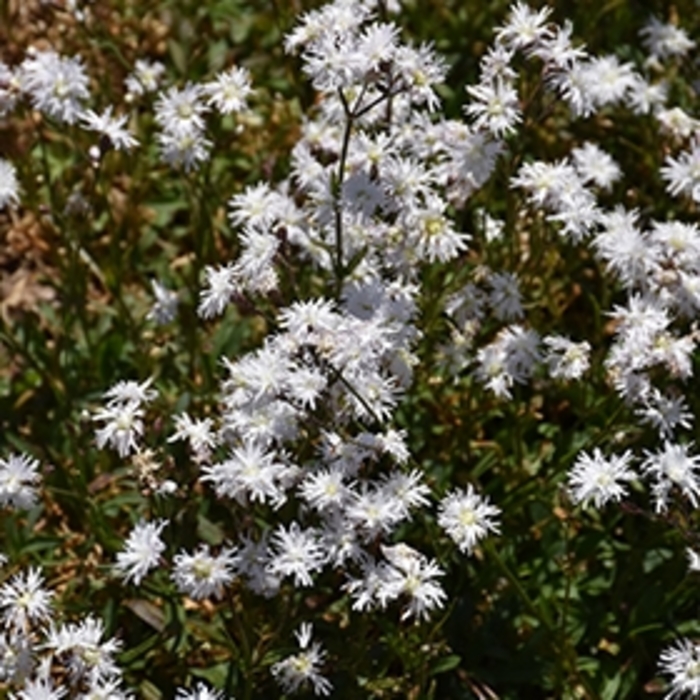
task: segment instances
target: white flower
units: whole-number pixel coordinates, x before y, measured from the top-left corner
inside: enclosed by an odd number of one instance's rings
[[[3,117],[14,110],[19,94],[20,83],[18,72],[13,70],[5,64],[0,61],[0,117]]]
[[[641,417],[644,422],[657,428],[661,437],[666,439],[670,438],[678,427],[689,429],[692,424],[693,414],[689,411],[685,398],[682,394],[675,395],[662,393],[658,388],[652,387],[650,392],[642,398],[644,404],[636,409],[635,413]]]
[[[332,30],[324,32],[303,54],[303,71],[312,81],[314,87],[317,91],[330,93],[343,88],[349,88],[362,70],[362,65],[349,37],[338,36],[336,32]]]
[[[630,287],[634,284],[644,281],[656,264],[654,249],[648,244],[647,237],[638,227],[637,222],[639,214],[636,210],[628,211],[619,207],[603,215],[600,221],[603,230],[597,235],[593,242],[597,255],[605,261],[607,269],[617,275],[626,287]]]
[[[380,481],[379,492],[385,495],[386,499],[396,503],[397,515],[403,519],[410,517],[410,511],[418,507],[424,507],[430,504],[427,497],[430,493],[430,488],[425,484],[421,482],[423,475],[415,469],[408,473],[398,471],[382,474]]]
[[[405,93],[405,99],[401,100],[398,104],[409,105],[424,105],[429,112],[433,112],[441,106],[441,102],[434,88],[443,83],[447,72],[447,65],[443,58],[434,52],[433,47],[429,44],[424,43],[416,47],[399,44],[395,49],[391,69],[392,77]]]
[[[696,224],[677,221],[651,221],[652,229],[649,234],[649,241],[651,245],[659,248],[659,255],[669,267],[686,270],[690,273],[698,271],[700,260],[700,230]]]
[[[273,555],[269,547],[269,539],[266,533],[257,542],[244,534],[238,550],[238,556],[235,566],[237,573],[246,579],[250,589],[256,593],[264,596],[269,599],[278,594],[282,577],[270,571],[270,565]]]
[[[108,679],[101,679],[94,682],[90,682],[89,686],[85,692],[77,696],[77,700],[133,700],[132,694],[120,688],[122,682],[120,678],[110,678]]]
[[[54,687],[53,682],[48,678],[37,678],[35,679],[27,679],[17,694],[11,693],[9,696],[10,700],[59,700],[65,696],[67,691],[65,687]]]
[[[551,378],[572,379],[579,379],[589,366],[589,356],[591,348],[589,343],[585,341],[576,343],[562,336],[552,335],[544,337],[543,341],[548,349],[545,359]]]
[[[179,302],[177,293],[168,289],[153,278],[151,284],[155,300],[146,318],[153,321],[157,324],[162,325],[166,324],[172,321],[176,318],[178,304]]]
[[[382,552],[392,565],[386,574],[377,592],[378,599],[383,608],[386,602],[401,597],[408,597],[408,601],[401,615],[402,621],[411,618],[427,620],[433,609],[443,607],[447,595],[441,586],[433,580],[445,574],[434,561],[429,561],[423,554],[403,543],[392,546],[381,546]]]
[[[558,90],[568,103],[575,117],[587,117],[601,107],[624,100],[634,104],[642,101],[639,96],[640,86],[644,82],[629,63],[621,64],[615,56],[608,55],[595,58],[583,59],[575,62],[566,70],[554,72],[550,81]]]
[[[161,76],[165,71],[165,66],[158,62],[151,62],[147,60],[137,60],[135,64],[134,70],[125,80],[125,85],[129,95],[134,96],[144,95],[147,92],[153,92],[158,88],[158,84]]]
[[[667,99],[668,85],[664,80],[656,83],[650,83],[641,76],[639,74],[635,79],[633,87],[629,92],[627,96],[627,102],[636,115],[653,113],[662,123],[661,114],[666,110],[662,109]]]
[[[226,496],[237,499],[240,504],[245,504],[248,499],[262,503],[270,501],[278,508],[286,499],[282,482],[288,471],[288,466],[276,460],[275,453],[266,451],[258,442],[247,441],[240,447],[232,450],[230,457],[223,462],[205,466],[200,480],[204,482],[212,482],[218,496]]]
[[[330,3],[317,10],[313,10],[303,14],[298,25],[290,33],[285,36],[285,52],[290,53],[296,53],[303,47],[314,44],[323,36],[324,32],[331,32],[339,36],[356,30],[370,13],[369,5],[345,2],[339,3]]]
[[[343,587],[351,596],[354,600],[352,605],[352,609],[360,612],[372,609],[380,605],[386,606],[389,599],[387,595],[383,595],[380,600],[380,594],[387,591],[384,587],[387,583],[391,574],[391,566],[385,562],[377,562],[365,555],[359,559],[362,570],[362,578],[350,578]]]
[[[558,207],[557,213],[548,215],[547,221],[563,224],[557,233],[563,238],[567,238],[575,243],[580,242],[597,224],[601,214],[595,202],[587,191],[582,191],[562,201]]]
[[[23,509],[30,508],[37,501],[37,490],[36,486],[40,479],[38,472],[39,462],[26,455],[12,454],[6,459],[0,459],[0,506],[7,505]]]
[[[103,396],[107,401],[107,405],[111,407],[113,406],[132,403],[137,404],[146,403],[151,401],[158,395],[155,390],[149,389],[154,379],[150,378],[140,383],[133,380],[121,380],[111,387]]]
[[[331,684],[318,670],[325,660],[326,654],[318,642],[312,642],[313,627],[308,623],[302,623],[301,627],[295,634],[300,648],[299,652],[273,665],[271,669],[274,678],[286,693],[295,693],[310,685],[315,695],[328,696],[333,688]]]
[[[103,421],[104,425],[96,431],[96,445],[101,448],[108,444],[118,452],[121,457],[127,457],[130,453],[138,450],[137,438],[143,434],[143,410],[140,404],[150,401],[157,395],[155,391],[149,389],[152,378],[141,383],[131,380],[118,382],[103,395],[107,402],[106,408],[97,411],[93,417],[94,421]]]
[[[217,556],[210,555],[208,545],[202,545],[192,554],[181,552],[174,556],[174,566],[172,577],[180,591],[196,601],[212,596],[219,599],[223,596],[224,588],[234,579],[235,548],[223,548]]]
[[[391,456],[398,464],[405,464],[411,456],[406,441],[406,431],[402,430],[388,429],[386,433],[373,436],[380,451]]]
[[[405,508],[403,503],[380,488],[369,487],[365,481],[360,493],[355,494],[351,503],[346,509],[346,515],[349,521],[361,530],[367,542],[381,535],[389,534],[405,516]]]
[[[225,700],[225,697],[221,691],[215,691],[210,689],[203,683],[199,682],[194,689],[188,690],[182,688],[178,688],[176,693],[175,700]]]
[[[574,167],[564,161],[549,163],[541,161],[536,161],[529,163],[525,163],[520,166],[515,176],[510,178],[510,187],[520,187],[528,192],[530,201],[537,206],[544,206],[557,209],[561,202],[563,194],[568,191],[576,190],[580,179]]]
[[[590,142],[585,142],[581,147],[573,149],[572,154],[575,167],[584,183],[592,182],[603,189],[609,189],[614,182],[620,178],[621,170],[612,157],[595,144]]]
[[[324,512],[324,520],[320,536],[321,541],[328,554],[328,561],[331,567],[339,569],[345,567],[349,561],[360,562],[368,557],[362,547],[356,531],[347,520],[340,509]]]
[[[95,432],[96,444],[100,449],[108,444],[117,451],[120,457],[125,457],[138,449],[137,438],[143,434],[143,411],[137,403],[115,404],[99,411],[92,417],[94,421],[104,421],[104,426]]]
[[[208,288],[200,290],[200,302],[198,308],[198,314],[201,318],[208,319],[221,314],[224,310],[232,297],[236,292],[239,286],[235,279],[235,272],[233,266],[228,265],[217,268],[206,266],[205,271]]]
[[[276,217],[281,213],[280,208],[283,199],[277,192],[273,191],[268,183],[261,182],[254,185],[248,186],[244,191],[231,197],[228,203],[230,209],[229,220],[234,227],[245,226],[261,230],[268,230],[272,225]]]
[[[25,572],[18,573],[9,581],[0,586],[0,606],[3,610],[2,616],[3,622],[11,628],[18,631],[27,631],[31,623],[46,621],[51,618],[51,600],[53,593],[45,589],[43,577],[38,569],[31,568]]]
[[[474,284],[469,283],[450,296],[446,301],[445,310],[448,315],[453,318],[459,328],[462,329],[470,323],[477,323],[483,319],[486,313],[485,306],[487,299],[486,294]]]
[[[207,105],[201,100],[205,92],[203,86],[189,83],[182,90],[172,87],[166,92],[160,94],[154,108],[155,119],[164,131],[169,133],[189,131],[202,132],[205,126],[203,115],[208,109]]]
[[[552,34],[539,38],[538,43],[528,50],[528,55],[537,56],[549,65],[545,67],[545,74],[553,68],[557,70],[567,70],[586,57],[585,49],[580,46],[576,47],[571,44],[571,37],[573,26],[570,20],[565,20],[564,25],[554,27]]]
[[[691,445],[675,444],[665,441],[663,449],[654,453],[646,452],[646,458],[641,467],[645,475],[653,478],[655,482],[651,489],[656,501],[655,505],[657,513],[667,510],[669,497],[672,490],[677,489],[690,501],[693,507],[697,508],[700,501],[700,479],[697,471],[700,466],[700,455],[691,456],[687,454]]]
[[[662,131],[673,136],[677,139],[687,139],[700,129],[700,120],[693,117],[676,105],[675,107],[664,109],[655,109],[654,115],[661,127]],[[665,103],[668,88],[665,84],[660,84],[663,90],[658,107]]]
[[[498,41],[516,49],[529,46],[539,41],[550,37],[551,33],[547,26],[547,20],[552,8],[545,7],[536,11],[520,0],[511,8],[507,23],[499,29],[496,36]]]
[[[410,210],[417,207],[422,201],[430,196],[434,175],[417,159],[396,155],[385,158],[382,162],[382,179],[383,187],[388,197],[388,202],[396,202],[391,206],[398,208],[400,204]],[[434,200],[435,208],[444,209],[439,200]]]
[[[665,649],[661,654],[659,660],[659,668],[661,673],[671,675],[670,692],[664,697],[668,700],[683,697],[698,697],[700,693],[700,645],[692,642],[688,639],[683,639],[676,642],[676,644]]]
[[[35,645],[32,639],[31,631],[11,630],[0,634],[0,678],[3,682],[20,683],[29,677],[34,669],[35,663],[34,657],[35,651]]]
[[[294,586],[310,586],[314,583],[311,574],[321,570],[327,560],[327,553],[321,543],[316,529],[312,528],[302,530],[296,521],[288,529],[279,524],[272,537],[273,553],[269,567],[270,572],[281,577],[294,576]]]
[[[665,164],[661,169],[661,177],[668,182],[666,189],[672,195],[687,194],[696,202],[700,202],[700,140],[695,140],[691,145],[691,149],[681,153],[677,159],[669,155],[665,160]]]
[[[161,128],[161,132],[157,136],[162,158],[173,167],[182,167],[188,172],[209,158],[209,152],[212,144],[204,135],[205,125],[203,115],[208,109],[207,105],[203,102],[204,90],[202,86],[189,83],[182,90],[172,87],[166,92],[160,94],[155,106],[155,119]]]
[[[519,289],[517,276],[514,273],[504,272],[490,274],[488,278],[488,283],[491,289],[489,295],[489,302],[496,317],[499,320],[508,322],[522,318],[524,313],[521,294]]]
[[[100,115],[91,110],[86,110],[81,116],[81,120],[86,129],[97,132],[108,139],[112,146],[117,150],[123,150],[128,151],[138,144],[137,140],[128,129],[124,128],[128,118],[127,116],[113,117],[112,114],[113,107],[109,105]]]
[[[484,236],[487,242],[490,243],[503,240],[505,231],[505,221],[501,219],[495,218],[484,211],[483,214],[483,230]]]
[[[250,75],[246,68],[234,67],[227,71],[219,73],[214,81],[207,83],[203,86],[204,94],[209,97],[208,104],[213,106],[222,114],[228,114],[243,111],[246,107],[246,100],[252,91]]]
[[[158,133],[156,138],[160,148],[162,160],[174,168],[182,168],[185,172],[189,172],[208,160],[212,143],[204,135],[202,130],[192,125],[188,120],[180,124],[175,123],[170,130]]]
[[[329,332],[336,328],[339,322],[338,316],[333,309],[333,302],[320,298],[303,302],[297,301],[279,313],[279,321],[282,328],[299,344],[312,343],[317,343]]]
[[[510,49],[500,42],[497,42],[489,47],[487,53],[482,56],[480,60],[480,75],[482,82],[493,81],[497,79],[507,81],[512,81],[517,77],[517,73],[511,65],[514,55],[514,50]]]
[[[430,197],[424,207],[415,207],[407,211],[405,224],[408,228],[414,232],[414,239],[415,251],[418,256],[431,262],[439,261],[446,262],[455,258],[462,251],[466,249],[469,235],[455,231],[453,227],[453,222],[445,215],[446,203],[438,197]]]
[[[8,205],[18,204],[19,200],[18,190],[19,188],[16,176],[16,170],[13,164],[6,160],[0,158],[0,210]]]
[[[459,488],[451,492],[440,502],[438,514],[438,523],[454,541],[462,553],[471,554],[479,541],[487,536],[489,532],[500,533],[500,525],[496,519],[501,513],[499,508],[490,504],[488,497],[482,497],[474,491],[473,487],[470,483],[465,491]]]
[[[91,684],[95,684],[118,677],[121,673],[114,660],[114,656],[122,646],[117,639],[102,640],[104,629],[102,621],[89,616],[79,623],[69,623],[55,627],[51,626],[47,633],[46,647],[52,650],[55,655],[60,658],[66,667],[73,682],[77,683],[83,680]]]
[[[287,387],[292,400],[299,404],[302,408],[315,409],[317,400],[320,398],[328,383],[327,378],[319,369],[307,367],[299,367],[292,370],[287,379]]]
[[[636,478],[635,472],[628,468],[633,454],[628,450],[622,455],[605,458],[600,449],[595,448],[592,456],[585,453],[580,453],[568,477],[569,492],[573,501],[577,504],[581,503],[585,506],[592,500],[598,509],[611,500],[618,501],[627,494],[626,484]]]
[[[474,118],[474,128],[479,129],[484,128],[489,130],[495,137],[499,138],[515,132],[515,124],[521,121],[521,114],[518,94],[512,84],[505,80],[499,78],[487,83],[483,82],[477,85],[467,86],[468,93],[475,100],[465,107],[466,114]]]
[[[511,325],[501,330],[495,340],[477,352],[477,360],[479,364],[477,375],[481,381],[499,397],[511,397],[510,389],[514,383],[524,384],[531,375],[540,359],[540,355],[538,350],[539,338],[536,332],[526,329],[519,325]]]
[[[229,398],[234,406],[242,408],[249,405],[252,400],[257,410],[284,392],[289,380],[291,367],[288,356],[288,350],[273,342],[270,342],[253,353],[249,353],[235,363],[225,362],[231,378],[226,383],[224,389],[231,389]]]
[[[364,70],[373,71],[382,71],[382,66],[390,63],[397,47],[399,36],[399,30],[395,24],[374,22],[362,30],[362,35],[359,39],[356,49],[357,54],[362,58],[358,59],[364,64]]]
[[[299,496],[311,506],[320,512],[339,508],[348,502],[351,491],[347,485],[343,483],[346,474],[340,469],[333,467],[307,475],[299,486]]]
[[[686,553],[688,560],[688,567],[689,571],[694,572],[700,571],[700,555],[694,550],[690,548],[686,548]]]
[[[276,236],[247,226],[240,235],[241,253],[234,267],[236,279],[241,288],[249,292],[265,294],[275,290],[278,284],[278,276],[274,266],[274,259],[279,247],[280,241]]]
[[[507,371],[506,366],[507,357],[506,352],[501,343],[497,339],[485,347],[479,349],[477,355],[477,360],[479,364],[477,371],[477,377],[499,398],[511,397],[511,392],[510,390],[513,385],[513,379]]]
[[[349,392],[347,397],[355,416],[362,420],[374,419],[383,422],[388,422],[392,414],[392,409],[396,406],[400,392],[393,377],[384,377],[377,372],[367,371],[352,372],[348,367],[344,374],[345,380],[354,388],[354,392]]]
[[[621,101],[636,88],[636,75],[633,70],[632,64],[628,63],[621,64],[615,55],[605,55],[588,60],[585,64],[585,70],[587,74],[591,99],[595,107],[599,107]]]
[[[20,65],[20,82],[22,91],[30,96],[34,108],[61,122],[74,124],[83,111],[81,102],[89,97],[88,84],[88,77],[79,58],[62,57],[53,51],[35,51]]]
[[[168,442],[172,442],[180,440],[184,440],[188,441],[191,449],[197,456],[203,458],[207,457],[217,444],[212,430],[213,424],[213,420],[209,418],[198,420],[194,420],[185,412],[175,417],[175,422],[176,432],[168,438]]]
[[[595,96],[594,75],[588,60],[579,60],[574,62],[565,69],[560,71],[553,71],[550,76],[549,82],[560,94],[569,107],[574,117],[589,117],[595,110]]]
[[[147,573],[158,564],[161,555],[166,547],[160,537],[163,528],[168,524],[168,520],[160,520],[155,522],[147,522],[141,521],[133,528],[128,537],[123,550],[117,554],[117,562],[114,568],[127,584],[132,579],[138,586]]]
[[[695,47],[695,42],[689,38],[685,31],[671,24],[662,23],[655,17],[651,17],[648,23],[640,30],[645,48],[653,55],[662,59],[673,56],[683,56]]]

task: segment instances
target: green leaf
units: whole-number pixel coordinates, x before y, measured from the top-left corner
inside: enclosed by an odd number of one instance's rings
[[[619,697],[618,693],[621,682],[621,674],[619,673],[614,676],[605,682],[601,690],[601,700],[615,700],[615,698]]]
[[[154,634],[145,639],[142,643],[129,649],[120,655],[120,663],[126,667],[143,667],[146,662],[146,653],[151,650],[162,644],[162,636],[159,634]]]
[[[197,531],[198,535],[207,543],[215,546],[220,544],[224,539],[224,534],[219,525],[212,522],[203,515],[198,515]]]
[[[162,700],[162,694],[160,690],[153,684],[146,680],[140,684],[141,697],[145,700]]]
[[[203,679],[209,682],[214,688],[223,688],[226,682],[229,672],[230,666],[230,662],[223,662],[205,669],[192,669],[191,674],[196,677]]]
[[[184,48],[178,43],[172,40],[168,41],[168,50],[173,63],[179,72],[183,75],[187,74],[187,60]]]
[[[459,666],[461,659],[460,655],[452,654],[436,661],[430,668],[429,675],[436,675],[450,671]]]
[[[141,619],[158,632],[162,632],[165,627],[165,622],[163,610],[150,601],[143,599],[132,599],[124,602],[124,606],[128,608]]]

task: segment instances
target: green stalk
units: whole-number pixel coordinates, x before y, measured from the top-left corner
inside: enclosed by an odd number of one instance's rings
[[[335,236],[335,298],[340,299],[344,274],[342,209],[341,202],[350,139],[354,124],[354,117],[343,91],[339,88],[338,92],[346,115],[346,121],[337,173],[331,183],[334,202]]]

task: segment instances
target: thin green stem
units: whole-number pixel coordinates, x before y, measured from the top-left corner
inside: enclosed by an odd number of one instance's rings
[[[228,591],[228,601],[231,614],[231,620],[235,629],[236,638],[240,646],[244,687],[242,696],[243,700],[251,700],[253,691],[252,654],[248,631],[248,626],[247,621],[244,617],[245,606],[243,605],[237,607],[236,602],[230,590]]]
[[[340,299],[344,274],[343,243],[342,194],[350,140],[354,124],[354,117],[343,91],[339,89],[339,96],[344,108],[346,119],[340,158],[336,175],[332,183],[334,204],[335,234],[335,298]]]

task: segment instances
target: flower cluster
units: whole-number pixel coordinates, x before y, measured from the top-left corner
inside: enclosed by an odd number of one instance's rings
[[[463,119],[446,119],[439,108],[448,65],[430,46],[404,43],[398,25],[384,19],[394,3],[369,0],[337,0],[305,14],[283,42],[318,93],[291,153],[288,177],[248,184],[219,205],[236,237],[233,260],[197,254],[188,295],[151,280],[154,302],[145,319],[163,327],[177,320],[179,303],[194,307],[181,314],[207,328],[228,312],[261,311],[261,341],[232,356],[214,357],[222,371],[215,400],[191,395],[203,382],[191,349],[191,385],[173,413],[150,420],[174,389],[153,390],[154,379],[114,383],[93,415],[96,448],[116,452],[102,459],[133,459],[152,477],[153,444],[182,462],[171,479],[150,489],[150,519],[136,519],[111,568],[124,585],[145,591],[146,577],[165,587],[173,604],[186,597],[186,608],[239,617],[237,594],[278,598],[284,607],[344,599],[346,616],[382,612],[417,625],[428,623],[448,603],[447,564],[432,554],[455,549],[480,567],[483,539],[509,529],[507,515],[478,490],[482,472],[434,476],[416,456],[400,410],[418,377],[429,387],[443,386],[447,375],[468,402],[481,389],[487,410],[513,402],[534,387],[541,394],[579,388],[595,364],[604,370],[613,397],[652,441],[640,456],[626,445],[614,455],[602,447],[578,443],[566,477],[567,506],[607,508],[643,493],[659,520],[676,506],[700,505],[700,458],[684,435],[696,421],[686,396],[693,375],[700,306],[700,229],[694,221],[660,220],[620,195],[624,160],[573,131],[554,159],[513,156],[512,144],[529,123],[522,85],[535,75],[539,98],[561,121],[576,123],[617,111],[644,116],[670,139],[655,169],[669,196],[700,203],[700,122],[668,102],[674,92],[652,72],[612,55],[595,56],[573,40],[573,25],[553,23],[550,10],[516,2],[480,63],[478,83],[464,86]],[[89,154],[96,179],[106,151],[134,152],[155,142],[160,160],[195,181],[199,169],[216,155],[214,122],[237,123],[253,93],[251,75],[243,66],[222,70],[211,80],[169,85],[163,64],[138,59],[125,81],[126,103],[152,115],[156,134],[136,132],[140,114],[92,101],[83,60],[33,48],[15,68],[0,63],[0,117],[29,105],[47,121],[100,138]],[[0,585],[0,679],[20,690],[16,698],[127,698],[115,658],[121,646],[92,615],[76,622],[61,622],[39,569],[31,568]],[[609,298],[604,348],[546,325],[584,294],[578,281],[564,302],[543,287],[536,265],[541,255],[553,267],[561,250],[610,278],[622,296]],[[264,655],[264,663],[284,693],[332,694],[326,670],[334,661],[306,622],[297,629],[295,653]],[[0,460],[0,505],[26,509],[38,503],[38,462],[23,454]],[[685,639],[661,654],[660,671],[672,677],[669,697],[700,694],[700,651]],[[696,46],[683,30],[653,18],[640,31],[650,66],[684,57]],[[16,166],[0,158],[0,206],[12,217],[21,200]],[[223,700],[223,692],[189,681],[176,691],[178,700]],[[475,194],[493,180],[517,205],[505,212]],[[186,546],[176,544],[178,524],[201,500],[196,531],[188,532]],[[421,540],[425,553],[408,543],[420,523],[428,523],[436,537]],[[236,623],[236,647],[252,664],[246,629]],[[696,551],[688,549],[691,570],[700,568]],[[538,470],[520,455],[517,468]],[[534,400],[527,411],[541,418]],[[568,397],[555,410],[567,411]]]
[[[45,698],[56,700],[71,693],[70,697],[91,698],[107,697],[113,700],[130,700],[133,696],[122,689],[122,672],[114,660],[121,647],[119,640],[105,637],[104,624],[90,615],[77,622],[59,622],[52,605],[55,595],[47,587],[39,569],[30,568],[16,574],[0,586],[0,607],[2,611],[3,631],[0,635],[0,680],[19,690],[19,694],[10,696],[24,699]]]

